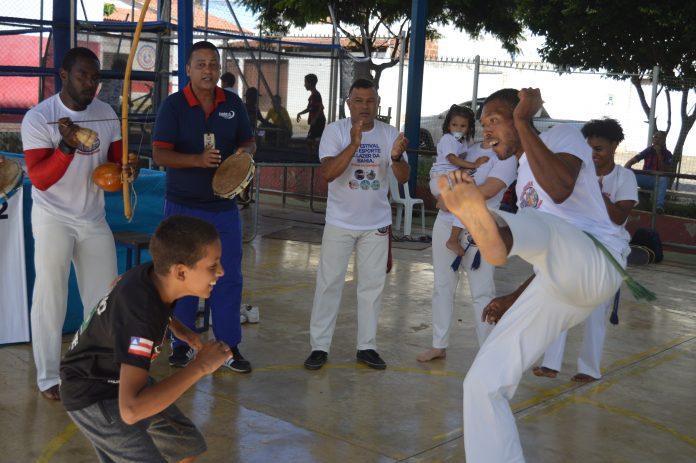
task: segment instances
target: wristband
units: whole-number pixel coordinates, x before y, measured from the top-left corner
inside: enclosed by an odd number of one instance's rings
[[[59,149],[66,154],[68,154],[73,155],[77,149],[77,148],[71,146],[66,143],[64,139],[61,139],[58,146]]]
[[[401,162],[403,159],[403,155],[401,155],[397,158],[391,157],[392,162]]]

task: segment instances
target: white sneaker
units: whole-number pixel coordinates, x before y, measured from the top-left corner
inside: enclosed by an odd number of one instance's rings
[[[247,320],[250,324],[254,324],[259,323],[259,317],[260,319],[259,311],[259,307],[257,306],[251,306],[247,305],[245,314]]]

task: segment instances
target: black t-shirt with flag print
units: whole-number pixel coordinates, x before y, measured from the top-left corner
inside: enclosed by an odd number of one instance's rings
[[[68,411],[79,410],[99,401],[117,398],[121,363],[149,370],[151,362],[160,354],[173,308],[163,303],[151,278],[153,263],[147,263],[132,269],[123,275],[108,295],[95,306],[76,334],[60,365],[61,384],[60,389],[62,403]]]

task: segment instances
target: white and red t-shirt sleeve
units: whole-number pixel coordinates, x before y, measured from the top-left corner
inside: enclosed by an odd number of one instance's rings
[[[21,132],[28,174],[34,186],[40,190],[45,191],[62,178],[75,155],[63,152],[60,148],[54,145],[49,129],[48,123],[40,112],[29,112],[22,121]]]

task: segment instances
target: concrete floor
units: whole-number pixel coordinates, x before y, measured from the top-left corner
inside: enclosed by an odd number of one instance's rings
[[[379,351],[389,367],[381,372],[355,364],[356,302],[354,276],[350,267],[328,365],[316,372],[305,371],[301,364],[309,353],[308,328],[320,245],[264,238],[263,234],[293,225],[315,227],[324,217],[304,209],[275,208],[264,201],[258,237],[244,248],[245,301],[261,307],[261,323],[244,326],[241,352],[253,362],[254,372],[245,376],[222,370],[200,382],[177,402],[201,428],[210,448],[199,462],[427,462],[464,461],[462,430],[462,380],[477,351],[466,279],[459,288],[459,306],[447,359],[420,365],[414,357],[431,344],[431,252],[394,249],[394,270],[387,280],[378,337]],[[633,275],[659,295],[656,303],[638,303],[624,290],[618,326],[609,325],[604,357],[604,379],[583,386],[570,382],[583,330],[575,329],[569,334],[563,370],[557,379],[538,378],[527,372],[512,402],[528,462],[696,462],[696,260],[669,253],[663,264],[630,269]],[[88,462],[97,459],[90,445],[70,421],[60,405],[40,398],[35,386],[33,361],[29,344],[0,347],[0,462]],[[513,289],[529,275],[529,265],[515,259],[495,276],[500,294]],[[154,377],[164,377],[171,372],[164,355],[153,367]],[[287,221],[290,215],[299,223]]]

